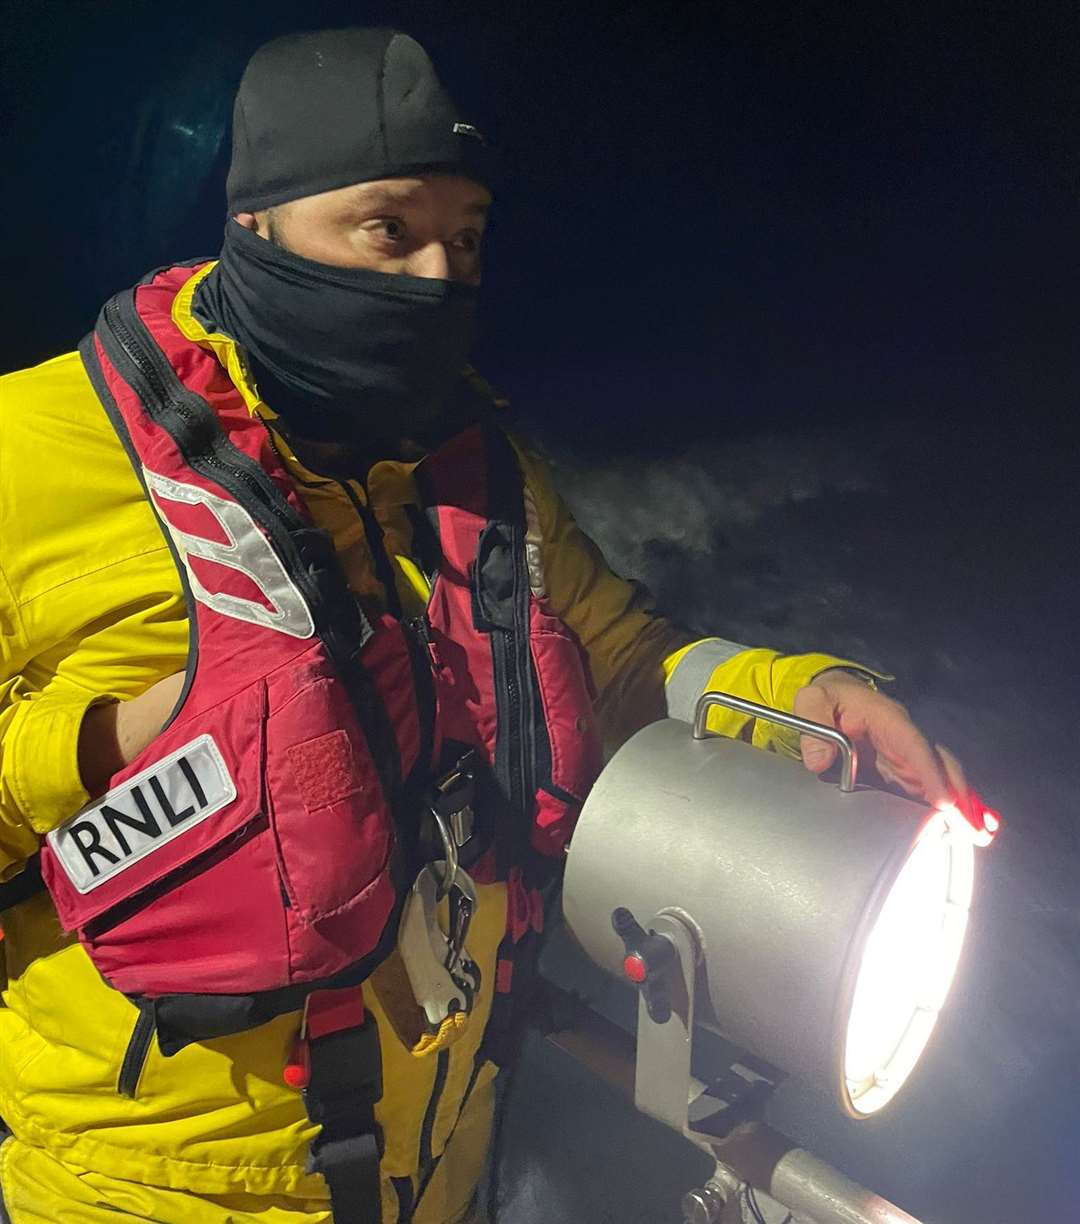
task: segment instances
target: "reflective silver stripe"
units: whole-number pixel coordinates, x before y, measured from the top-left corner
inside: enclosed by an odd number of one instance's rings
[[[713,671],[719,666],[749,648],[720,638],[710,638],[702,641],[691,647],[679,662],[666,684],[665,691],[668,716],[692,723],[697,701],[707,687]]]
[[[547,595],[545,572],[543,558],[543,537],[534,496],[527,484],[524,489],[524,505],[526,522],[525,555],[531,591],[534,597],[539,600],[546,599]]]
[[[195,485],[177,481],[143,467],[144,476],[160,518],[170,533],[185,567],[192,593],[196,599],[220,614],[265,627],[299,638],[310,638],[315,631],[310,609],[269,541],[243,506]],[[239,595],[208,590],[188,561],[189,557],[200,558],[238,571],[248,577],[267,600],[270,606]],[[227,544],[180,529],[170,519],[162,503],[168,501],[205,507],[215,518],[226,538]]]

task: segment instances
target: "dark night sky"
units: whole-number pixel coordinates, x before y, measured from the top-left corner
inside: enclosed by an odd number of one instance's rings
[[[871,414],[961,414],[975,425],[1024,421],[1075,400],[1080,380],[1080,347],[1068,342],[1078,265],[1075,218],[1080,140],[1080,26],[1075,5],[848,5],[471,3],[353,4],[320,0],[238,5],[18,1],[3,3],[8,314],[0,360],[8,369],[72,343],[90,322],[102,297],[159,263],[214,251],[219,237],[229,95],[248,52],[269,35],[300,26],[384,19],[403,24],[428,44],[458,92],[506,147],[510,181],[491,251],[484,365],[527,408],[581,425],[584,400],[592,439],[609,448],[613,420],[629,448],[655,436],[656,405],[673,405],[664,439],[674,445],[724,429]]]
[[[466,106],[506,150],[507,180],[491,238],[480,365],[555,453],[579,514],[619,563],[648,577],[667,608],[704,630],[782,646],[867,651],[901,674],[900,692],[926,727],[957,748],[1013,824],[988,877],[995,887],[974,936],[977,959],[933,1059],[950,1093],[927,1079],[899,1120],[855,1137],[791,1121],[817,1150],[938,1224],[1016,1224],[1069,1217],[1077,1198],[1064,1179],[1080,1117],[1073,1102],[1080,1027],[1076,695],[1080,659],[1075,410],[1080,399],[1080,345],[1073,339],[1080,285],[1080,6],[1069,4],[561,3],[479,0],[466,4],[267,0],[263,4],[0,0],[0,112],[5,230],[0,370],[14,369],[74,346],[105,297],[157,265],[215,252],[221,231],[230,97],[247,55],[263,40],[294,28],[389,21],[421,38]],[[564,1109],[567,1082],[549,1083],[531,1073]]]

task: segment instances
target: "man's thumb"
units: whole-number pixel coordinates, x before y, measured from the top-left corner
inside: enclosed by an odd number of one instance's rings
[[[821,687],[809,685],[798,692],[794,705],[794,712],[801,717],[830,726],[834,724],[833,703]],[[835,745],[822,739],[806,734],[800,734],[800,752],[805,766],[814,773],[822,773],[835,761],[838,750]]]
[[[815,773],[825,772],[836,758],[837,749],[834,745],[817,738],[803,734],[800,738],[800,749],[803,762],[808,769]]]

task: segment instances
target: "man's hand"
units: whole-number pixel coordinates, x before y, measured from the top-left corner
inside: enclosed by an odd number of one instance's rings
[[[139,696],[124,702],[110,702],[90,707],[83,719],[78,739],[78,764],[84,787],[92,798],[104,792],[110,778],[133,760],[158,734],[172,710],[184,685],[185,673],[180,672],[156,683]]]
[[[872,763],[883,780],[899,785],[908,794],[932,804],[964,801],[969,791],[962,767],[946,748],[931,745],[912,722],[904,706],[867,686],[863,681],[845,671],[834,669],[822,673],[795,695],[794,714],[836,728],[852,739],[863,752],[872,751]],[[803,761],[812,772],[821,773],[833,763],[839,751],[836,746],[802,734],[800,744]]]

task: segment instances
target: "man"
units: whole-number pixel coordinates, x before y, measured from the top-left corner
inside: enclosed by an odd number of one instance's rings
[[[400,32],[352,29],[279,38],[253,56],[236,99],[227,231],[220,262],[164,270],[110,303],[82,348],[0,383],[4,526],[0,581],[0,866],[15,888],[3,917],[7,983],[0,1012],[0,1111],[12,1134],[0,1148],[0,1191],[12,1224],[133,1219],[214,1224],[472,1220],[491,1128],[494,1073],[511,1056],[547,895],[581,801],[599,767],[598,727],[610,749],[653,717],[689,718],[698,695],[713,686],[839,726],[869,747],[880,775],[931,803],[967,794],[958,764],[928,743],[859,665],[821,655],[782,656],[713,638],[697,643],[651,612],[641,589],[613,575],[559,500],[542,462],[500,426],[497,400],[466,364],[492,184],[490,149],[441,88],[422,48]],[[773,727],[714,710],[711,727],[793,755],[800,749]],[[827,769],[833,750],[804,740],[806,766]]]

